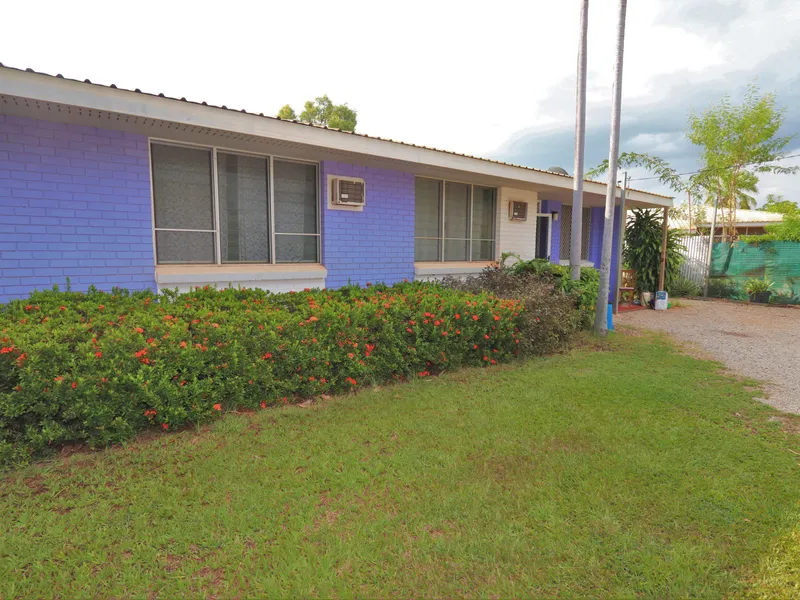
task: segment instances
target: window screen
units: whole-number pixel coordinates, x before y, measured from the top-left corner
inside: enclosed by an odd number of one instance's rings
[[[472,260],[492,260],[494,256],[494,241],[496,198],[496,189],[474,186],[473,191],[472,226]]]
[[[318,262],[317,175],[315,165],[277,160],[273,164],[275,229],[276,239],[276,262]]]
[[[562,207],[560,220],[561,224],[560,231],[560,260],[570,260],[571,254],[572,210],[571,206],[566,205]],[[588,260],[589,252],[589,242],[591,226],[591,208],[583,208],[582,213],[581,260]]]
[[[162,264],[179,263],[210,263],[215,261],[214,217],[212,187],[211,150],[154,144],[152,150],[153,189],[157,261]]]
[[[492,260],[494,256],[494,241],[496,202],[496,189],[461,183],[417,178],[415,186],[415,261],[451,261]]]
[[[225,151],[154,143],[151,148],[157,262],[161,264],[319,262],[318,202],[317,197],[317,165],[234,153]],[[216,194],[213,186],[215,177],[217,183]]]
[[[442,182],[428,179],[417,178],[415,184],[415,261],[438,261],[441,257],[441,208]]]
[[[444,221],[444,261],[464,261],[469,260],[468,252],[469,244],[470,186],[466,184],[447,182],[445,186]]]
[[[217,156],[218,168],[218,187],[220,218],[220,229],[222,262],[249,262],[266,263],[270,261],[269,217],[268,194],[268,161],[264,158],[245,156],[218,152]]]

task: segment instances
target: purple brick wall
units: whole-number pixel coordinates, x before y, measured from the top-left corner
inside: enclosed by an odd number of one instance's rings
[[[589,255],[589,260],[594,262],[596,268],[600,267],[601,256],[602,252],[602,240],[604,224],[604,215],[605,209],[602,207],[593,207],[591,211],[590,244]],[[613,299],[614,290],[616,289],[616,275],[618,236],[620,212],[617,205],[614,215],[614,232],[612,244],[611,277],[609,292],[609,302]]]
[[[91,283],[104,290],[119,286],[135,289],[155,288],[154,278],[148,150],[146,137],[117,131],[0,115],[0,302],[27,296],[30,291],[58,285],[63,288],[68,276],[74,290],[86,290]]]
[[[326,287],[337,288],[350,282],[360,284],[383,282],[391,284],[405,279],[414,280],[414,223],[415,183],[413,174],[397,171],[360,166],[337,162],[323,161],[321,165],[322,192],[320,201],[322,205],[322,261],[328,272]],[[362,212],[327,209],[327,174],[364,178],[366,186],[366,205]]]

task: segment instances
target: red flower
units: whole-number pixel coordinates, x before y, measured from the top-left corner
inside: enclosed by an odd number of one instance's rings
[[[99,351],[95,353],[96,358],[100,358],[102,357],[102,353],[103,352]]]
[[[262,409],[266,409],[267,406],[265,401],[262,401],[261,404],[260,403]]]
[[[222,409],[221,404],[218,403],[213,405],[213,409],[217,411],[221,411]]]
[[[59,308],[61,311],[65,311],[67,310],[66,306],[60,306]]]
[[[135,330],[137,333],[142,334],[143,334],[144,331],[143,328],[139,327],[136,327]]]
[[[455,319],[458,320],[460,319],[460,314],[456,313],[455,315]]]
[[[439,320],[435,320],[434,322],[434,326],[439,326],[441,324]]]
[[[447,331],[443,331],[442,334],[442,336],[447,336],[448,334],[448,332]]]
[[[104,305],[99,305],[98,308],[100,310],[104,310],[105,306],[104,308]]]
[[[473,320],[477,321],[480,318],[476,315],[474,315],[472,316]]]
[[[136,358],[140,358],[146,355],[147,353],[147,349],[143,349],[136,352],[135,351],[135,356]]]
[[[495,359],[491,359],[490,362],[490,363],[494,365],[495,364],[497,364],[497,361]]]
[[[25,310],[28,311],[33,309],[33,306],[31,305],[26,305]]]
[[[411,328],[407,328],[406,331],[409,333],[413,333],[413,330]]]
[[[489,339],[489,335],[487,334],[485,334],[484,337],[484,339]]]
[[[473,349],[478,349],[478,345],[476,344],[474,344]]]
[[[271,359],[272,358],[272,354],[268,352],[264,354],[262,358],[265,360]]]
[[[354,359],[354,354],[352,353],[348,353],[348,357],[352,359],[353,357]]]
[[[169,426],[167,423],[164,423],[163,422],[162,427],[164,430],[168,430]]]
[[[150,410],[145,410],[144,415],[147,417],[155,416],[157,413],[157,411],[153,409],[148,409]]]
[[[498,315],[494,315],[494,319],[495,321],[499,321],[500,320],[500,316]]]
[[[181,341],[179,345],[181,348],[185,348],[187,347],[187,343],[185,341]]]
[[[357,381],[353,378],[351,377],[347,377],[346,380],[349,383],[354,386],[357,385]]]
[[[423,371],[418,373],[418,375],[421,377],[425,377],[430,375],[431,374],[427,371]]]
[[[71,387],[73,388],[71,389],[76,389],[78,384],[76,383],[78,382],[72,382]]]

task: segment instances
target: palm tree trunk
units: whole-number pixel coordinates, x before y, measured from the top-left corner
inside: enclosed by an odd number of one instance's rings
[[[617,27],[615,74],[612,97],[611,134],[610,140],[608,181],[606,193],[605,212],[600,269],[600,279],[595,318],[594,331],[596,335],[606,335],[608,328],[607,310],[610,282],[610,272],[614,223],[614,213],[616,198],[616,184],[619,153],[619,145],[624,47],[625,23],[627,4],[627,0],[620,0]]]
[[[587,66],[588,12],[589,0],[581,0],[580,17],[580,39],[578,53],[577,75],[575,149],[573,180],[573,201],[571,223],[570,258],[571,278],[576,281],[580,278],[582,247],[582,221],[584,165],[586,100],[587,76],[586,72]]]

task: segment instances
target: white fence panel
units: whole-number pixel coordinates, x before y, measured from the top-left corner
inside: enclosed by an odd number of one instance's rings
[[[709,236],[691,235],[687,235],[679,238],[680,242],[686,248],[682,253],[685,259],[680,269],[680,276],[684,278],[692,281],[699,285],[704,285],[707,271],[707,256],[709,240]]]

